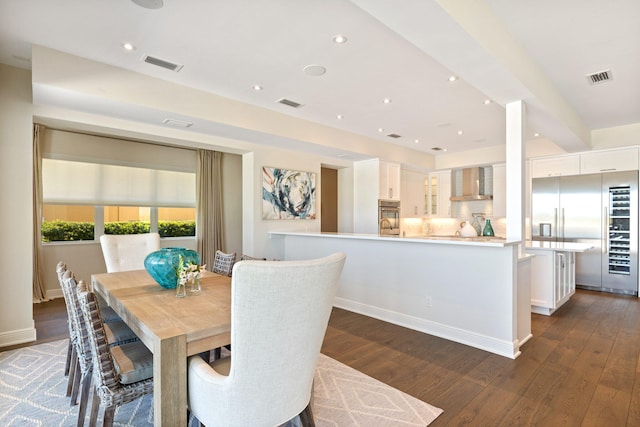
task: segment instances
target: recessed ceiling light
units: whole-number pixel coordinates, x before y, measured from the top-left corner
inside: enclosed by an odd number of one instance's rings
[[[135,46],[132,44],[127,42],[122,45],[124,49],[128,51],[132,51],[135,50]]]
[[[418,141],[420,140],[416,139],[413,141],[417,144],[420,142]]]
[[[462,135],[464,132],[461,130],[460,129],[457,133],[458,135]]]
[[[260,91],[263,90],[263,87],[260,85],[256,84],[251,87],[256,91]]]
[[[337,44],[343,44],[347,42],[347,37],[343,35],[337,35],[333,37],[333,41]]]
[[[458,78],[457,76],[453,75],[448,78],[449,82],[453,82],[457,80]]]
[[[326,72],[326,68],[320,65],[312,64],[304,67],[303,72],[304,70],[304,73],[310,76],[321,76],[325,74]]]
[[[344,116],[339,114],[335,116],[337,117],[336,118],[339,120],[343,119]]]
[[[493,102],[489,99],[485,99],[484,101],[484,105],[488,105],[492,103]]]
[[[387,98],[385,98],[384,100],[383,98],[383,103],[388,104],[392,102],[391,99]]]
[[[540,135],[540,134],[536,132],[535,134],[534,132],[534,137],[539,137]]]
[[[144,8],[151,9],[159,9],[163,7],[163,0],[130,0],[135,4]]]
[[[382,133],[383,131],[384,133],[384,129],[382,128],[378,128],[378,132]]]

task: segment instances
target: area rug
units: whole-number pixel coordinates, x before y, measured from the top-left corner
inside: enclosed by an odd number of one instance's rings
[[[316,371],[313,407],[317,427],[354,426],[370,427],[383,426],[426,426],[436,418],[442,411],[359,372],[322,354]],[[0,426],[75,426],[78,407],[69,405],[69,398],[65,396],[67,380],[63,375],[68,340],[57,341],[0,353]],[[116,427],[147,427],[153,425],[153,411],[152,396],[147,396],[117,409],[114,422]],[[189,426],[198,426],[197,420],[190,419]],[[298,422],[294,420],[288,426],[296,426]]]

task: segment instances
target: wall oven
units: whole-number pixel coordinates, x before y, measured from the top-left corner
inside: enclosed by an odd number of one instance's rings
[[[378,209],[379,235],[387,235],[396,236],[400,234],[400,201],[384,200],[379,200],[378,205]]]

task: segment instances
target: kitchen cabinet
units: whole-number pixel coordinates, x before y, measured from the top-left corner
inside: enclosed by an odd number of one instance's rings
[[[566,155],[533,159],[531,161],[531,174],[532,178],[552,176],[569,175],[577,175],[581,173],[580,168],[580,154],[572,154],[570,155]]]
[[[426,187],[425,191],[427,195],[427,214],[431,217],[451,217],[451,204],[450,200],[451,194],[451,173],[450,169],[445,171],[439,171],[430,173],[427,178]]]
[[[621,149],[597,151],[584,153],[580,154],[580,173],[584,174],[606,172],[619,171],[638,170],[639,166],[639,152],[638,147],[630,147]]]
[[[531,312],[539,314],[550,315],[568,301],[575,292],[575,253],[570,251],[555,251],[543,249],[533,249],[527,248],[526,251],[535,255],[532,260],[531,269]]]
[[[379,199],[396,200],[400,200],[401,193],[400,189],[401,181],[400,165],[398,164],[380,161],[379,182]]]
[[[425,183],[427,176],[424,174],[419,172],[407,170],[401,170],[401,218],[420,218],[426,214]]]

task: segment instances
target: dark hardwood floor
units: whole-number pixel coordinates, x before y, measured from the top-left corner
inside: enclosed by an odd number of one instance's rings
[[[444,409],[432,426],[468,425],[481,426],[640,426],[640,300],[635,297],[613,295],[579,290],[569,302],[551,317],[532,314],[532,330],[534,337],[524,345],[522,355],[513,360],[339,309],[333,311],[322,350],[327,355],[424,401]],[[62,298],[33,306],[38,336],[38,343],[67,337],[66,314]],[[22,345],[0,348],[4,351]]]

